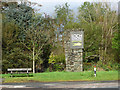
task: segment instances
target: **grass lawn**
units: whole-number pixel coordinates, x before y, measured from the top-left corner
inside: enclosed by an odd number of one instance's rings
[[[15,82],[13,83],[22,82],[27,82],[34,81],[45,82],[49,82],[64,81],[97,81],[112,80],[118,80],[118,71],[99,71],[98,70],[97,75],[98,76],[94,77],[94,72],[90,71],[86,71],[82,72],[52,72],[36,73],[32,76],[34,77],[10,77],[10,74],[2,74],[2,78],[4,78],[4,82],[2,83],[8,83]]]

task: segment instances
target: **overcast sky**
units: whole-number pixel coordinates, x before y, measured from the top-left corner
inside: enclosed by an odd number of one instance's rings
[[[40,13],[45,13],[51,16],[54,16],[55,15],[54,10],[55,10],[55,6],[60,5],[62,5],[66,3],[66,2],[70,5],[70,9],[72,9],[76,15],[77,11],[77,8],[81,6],[85,1],[94,2],[110,2],[111,3],[111,7],[113,10],[117,10],[118,6],[118,1],[120,1],[120,0],[29,0],[27,1],[36,2],[42,5],[42,7],[40,9]]]

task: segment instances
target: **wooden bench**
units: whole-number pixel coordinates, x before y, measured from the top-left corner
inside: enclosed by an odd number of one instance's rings
[[[17,71],[21,72],[19,71],[27,71],[27,76],[29,76],[29,71],[33,70],[30,68],[8,68],[7,71],[11,71],[11,78],[13,73],[13,72]]]

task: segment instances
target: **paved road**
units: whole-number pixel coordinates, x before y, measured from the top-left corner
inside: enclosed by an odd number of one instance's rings
[[[0,86],[2,88],[118,88],[118,85],[120,87],[118,83],[118,81],[96,81],[92,82],[82,81],[76,81],[74,82],[35,82],[21,83],[5,83],[1,85]]]

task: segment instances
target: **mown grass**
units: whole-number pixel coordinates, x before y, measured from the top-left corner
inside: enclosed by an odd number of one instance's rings
[[[32,81],[45,82],[50,82],[65,81],[97,81],[112,80],[118,80],[118,71],[98,71],[97,73],[97,77],[94,77],[94,72],[90,71],[85,71],[83,72],[53,72],[37,73],[33,74],[33,77],[10,77],[10,74],[4,74],[3,73],[2,78],[4,78],[3,84],[4,83],[19,82],[28,82]]]

